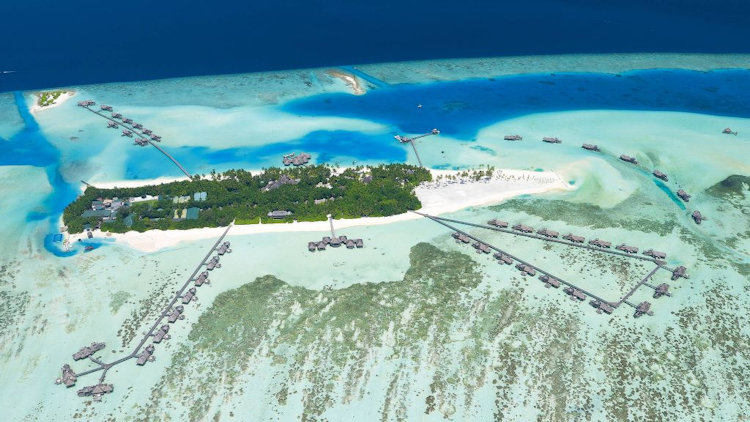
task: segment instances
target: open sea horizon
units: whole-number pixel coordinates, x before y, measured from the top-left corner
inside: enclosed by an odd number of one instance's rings
[[[3,56],[0,60],[0,92],[89,84],[362,64],[434,59],[531,55],[641,52],[714,53],[750,53],[750,28],[740,0],[699,1],[662,0],[657,2],[616,0],[603,4],[588,0],[534,0],[526,2],[470,2],[457,5],[446,0],[429,2],[385,0],[381,2],[354,3],[337,0],[325,2],[290,1],[284,8],[260,2],[225,2],[221,5],[195,0],[184,0],[177,11],[173,4],[136,0],[117,10],[86,0],[74,9],[63,3],[44,0],[35,3],[6,2],[0,6],[0,15],[7,17],[0,28]]]

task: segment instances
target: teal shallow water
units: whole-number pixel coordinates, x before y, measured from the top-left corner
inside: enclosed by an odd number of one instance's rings
[[[655,316],[632,319],[630,309],[618,309],[611,318],[596,314],[587,304],[574,304],[561,293],[453,242],[445,228],[425,220],[341,231],[346,235],[365,238],[367,248],[311,254],[304,248],[310,232],[230,237],[235,252],[225,258],[210,287],[200,289],[198,304],[188,306],[186,320],[173,327],[172,338],[158,348],[156,362],[143,369],[126,363],[107,374],[116,391],[94,407],[52,382],[75,350],[92,341],[106,341],[105,357],[120,356],[158,313],[159,306],[187,275],[212,241],[189,242],[149,255],[115,245],[64,260],[48,255],[41,245],[46,226],[23,218],[50,192],[43,170],[33,167],[3,167],[1,209],[3,214],[0,283],[0,372],[7,376],[0,393],[9,420],[136,418],[165,413],[178,420],[192,413],[207,418],[288,419],[302,415],[338,420],[376,415],[383,419],[466,420],[527,420],[530,415],[557,420],[661,419],[734,420],[750,412],[745,374],[750,366],[747,298],[750,246],[750,187],[740,179],[721,185],[732,174],[748,176],[749,119],[670,112],[590,110],[533,114],[482,126],[473,142],[443,135],[420,144],[423,161],[455,167],[488,164],[500,167],[554,170],[576,183],[574,191],[513,199],[495,206],[471,208],[449,216],[481,223],[494,217],[668,252],[669,265],[687,265],[691,279],[672,282],[664,271],[654,281],[672,283],[674,297],[653,300],[647,290],[638,291],[632,300],[652,300]],[[294,138],[310,131],[342,127],[368,134],[391,130],[381,122],[330,116],[312,118],[275,114],[259,104],[221,110],[213,90],[204,91],[202,107],[188,106],[184,89],[151,104],[142,91],[142,104],[122,106],[146,123],[168,122],[162,132],[177,145],[201,145],[207,138],[190,134],[200,128],[216,135],[213,148]],[[61,172],[67,180],[113,181],[127,174],[120,158],[133,148],[108,132],[101,121],[83,118],[73,102],[35,115],[44,133],[61,154]],[[623,293],[641,270],[566,249],[472,229],[490,242],[610,297]],[[653,182],[652,167],[668,173],[670,190],[683,188],[694,196],[683,210]],[[298,98],[293,90],[274,85],[253,97]],[[106,101],[127,103],[116,88],[86,88],[109,93]],[[620,152],[636,156],[643,166],[637,169],[616,159]],[[710,218],[698,227],[688,216],[691,209],[699,209]],[[597,143],[604,152],[595,155],[579,148],[581,142]],[[552,132],[564,143],[548,146],[538,140]],[[501,139],[507,133],[523,133],[524,141],[512,144]],[[719,133],[727,125],[740,133],[735,137]],[[342,93],[346,88],[333,80],[328,86]],[[82,378],[77,387],[94,381]]]

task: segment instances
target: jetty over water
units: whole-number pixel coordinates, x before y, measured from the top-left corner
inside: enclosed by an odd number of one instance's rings
[[[419,135],[413,137],[409,137],[400,135],[396,135],[393,137],[401,143],[410,143],[414,151],[416,157],[420,166],[423,167],[423,165],[417,151],[414,141],[427,136],[436,135],[440,134],[440,131],[437,129],[432,129],[432,131]]]
[[[112,113],[108,116],[100,111],[92,108],[96,103],[92,100],[79,101],[77,105],[109,121],[107,126],[111,128],[116,128],[120,125],[125,128],[122,132],[122,136],[132,137],[134,134],[138,136],[135,143],[136,145],[145,146],[147,143],[153,146],[168,158],[188,177],[193,177],[172,155],[153,142],[161,142],[161,137],[157,135],[153,135],[151,131],[147,129],[143,129],[143,126],[137,123],[133,123],[132,119],[124,117],[119,113]],[[102,111],[112,111],[113,107],[105,105],[101,106]],[[119,118],[120,121],[114,120]]]
[[[482,251],[478,245],[497,252],[493,256],[500,263],[510,264],[515,261],[517,269],[528,275],[534,275],[538,272],[542,281],[549,287],[558,287],[563,283],[566,287],[565,292],[573,299],[584,301],[588,296],[592,298],[591,305],[600,313],[610,314],[622,304],[626,304],[636,309],[636,317],[645,314],[652,315],[649,302],[635,304],[627,300],[640,288],[645,286],[654,290],[654,298],[671,295],[668,291],[669,285],[665,283],[654,286],[648,282],[660,268],[673,274],[672,280],[684,277],[685,267],[679,267],[673,270],[665,266],[665,262],[656,258],[666,254],[650,250],[647,256],[639,255],[629,252],[607,249],[611,243],[597,240],[591,244],[586,244],[573,239],[576,235],[565,236],[572,238],[568,241],[561,240],[551,236],[548,230],[544,229],[545,233],[541,235],[520,231],[518,226],[513,229],[504,228],[496,224],[497,220],[490,220],[489,225],[484,225],[452,219],[433,216],[416,211],[412,211],[444,226],[452,230],[457,243],[469,243],[472,239],[478,252]],[[631,259],[651,262],[655,264],[654,268],[634,285],[623,297],[617,300],[606,300],[601,296],[554,275],[505,251],[498,248],[479,238],[457,228],[450,223],[461,224],[504,233],[538,239],[542,241],[559,243],[567,246],[588,249],[607,254],[616,255]]]
[[[213,254],[225,246],[228,253],[229,242],[221,243],[234,223],[230,223],[193,272],[176,292],[170,301],[132,351],[126,355],[109,363],[105,363],[93,356],[98,351],[105,347],[103,343],[94,343],[90,346],[86,346],[73,356],[76,361],[87,357],[98,366],[77,373],[66,363],[62,368],[62,376],[56,380],[56,384],[62,384],[68,387],[73,386],[79,377],[102,371],[98,384],[86,387],[78,391],[78,395],[82,397],[93,396],[95,401],[99,401],[102,395],[113,392],[114,388],[111,384],[103,384],[107,371],[112,367],[132,359],[137,359],[137,365],[142,366],[155,360],[155,345],[169,339],[170,326],[162,323],[166,318],[169,323],[174,323],[178,320],[184,318],[182,305],[175,306],[178,300],[182,299],[185,304],[196,298],[197,291],[195,287],[188,288],[191,282],[196,282],[199,278],[195,278]],[[144,348],[145,344],[152,339],[151,344]],[[207,274],[204,279],[207,283]],[[218,260],[218,255],[213,258]],[[189,300],[185,300],[189,295]]]

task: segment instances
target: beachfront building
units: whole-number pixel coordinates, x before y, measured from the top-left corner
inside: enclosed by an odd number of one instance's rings
[[[268,217],[276,219],[282,219],[292,215],[293,214],[291,211],[283,210],[273,210],[267,214]]]

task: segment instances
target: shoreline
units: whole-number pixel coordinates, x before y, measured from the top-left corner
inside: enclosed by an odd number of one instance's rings
[[[500,169],[495,171],[491,178],[477,181],[470,181],[466,178],[461,179],[460,175],[464,171],[448,170],[431,170],[434,180],[416,187],[415,193],[422,204],[421,212],[434,215],[439,215],[458,211],[473,206],[485,206],[498,203],[516,196],[574,189],[571,185],[567,184],[559,174],[549,171],[541,172],[510,169]],[[152,230],[141,232],[112,233],[108,235],[98,230],[93,230],[94,238],[114,239],[117,244],[121,244],[142,252],[153,252],[185,242],[217,237],[226,227],[215,227],[184,230]],[[291,232],[324,232],[330,230],[328,221],[235,225],[227,236]],[[389,224],[424,218],[411,212],[391,216],[333,220],[337,230],[351,227]],[[86,241],[85,232],[67,236],[67,240],[72,244],[80,240]],[[123,186],[123,182],[112,182],[111,185]],[[143,181],[126,181],[135,183]]]

